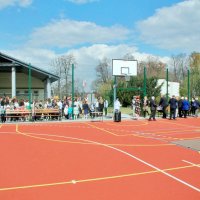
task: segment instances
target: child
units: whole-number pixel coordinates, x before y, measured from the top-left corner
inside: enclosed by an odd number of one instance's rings
[[[73,110],[71,106],[69,106],[68,109],[68,118],[71,119],[72,119],[72,112]]]
[[[79,114],[79,111],[78,106],[75,106],[74,109],[74,119],[76,120]]]
[[[0,112],[1,114],[1,122],[4,123],[5,123],[6,119],[6,115],[5,117],[6,113],[4,106],[1,106]]]
[[[64,108],[64,115],[67,120],[68,118],[68,105],[66,104]]]

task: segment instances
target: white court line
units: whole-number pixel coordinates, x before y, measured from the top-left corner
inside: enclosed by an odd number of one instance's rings
[[[192,165],[196,167],[200,168],[200,165],[198,165],[194,163],[184,160],[181,160],[184,162]]]
[[[89,140],[81,139],[79,138],[67,137],[65,138],[72,139],[82,141],[83,141],[95,144],[106,147],[119,152],[128,156],[148,166],[152,168],[169,177],[183,184],[184,185],[185,185],[198,192],[200,192],[200,188],[198,188],[178,178],[172,175],[157,167],[137,157],[127,152],[112,146],[111,146],[101,143]],[[31,137],[31,135],[23,133],[18,130],[18,127],[16,132],[25,136]]]

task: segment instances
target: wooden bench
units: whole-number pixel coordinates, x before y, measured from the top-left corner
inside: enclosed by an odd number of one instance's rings
[[[49,108],[45,109],[33,109],[32,112],[32,116],[33,120],[37,120],[44,119],[49,120],[53,119],[57,119],[61,120],[61,113],[59,109],[55,108]]]
[[[5,113],[5,117],[7,120],[14,121],[21,120],[25,121],[30,118],[31,114],[31,110],[25,109],[17,109],[13,110],[9,109],[6,109]]]

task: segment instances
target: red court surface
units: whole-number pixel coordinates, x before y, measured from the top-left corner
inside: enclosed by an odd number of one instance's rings
[[[1,160],[0,169],[0,199],[5,200],[115,200],[189,200],[200,200],[200,152],[172,144],[173,141],[195,139],[200,139],[200,119],[179,119],[174,121],[167,120],[149,121],[123,121],[120,123],[115,123],[111,121],[97,122],[58,122],[52,123],[6,124],[0,125],[0,156]]]

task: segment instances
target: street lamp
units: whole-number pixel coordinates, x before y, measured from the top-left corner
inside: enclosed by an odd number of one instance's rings
[[[72,64],[72,118],[74,121],[74,64]]]
[[[166,64],[166,98],[168,103],[168,95],[169,97],[168,90],[168,84],[169,80],[168,71],[168,66]]]
[[[31,109],[31,65],[29,62],[28,69],[28,87],[29,101],[29,109]]]
[[[190,66],[188,66],[188,71],[187,69],[188,73],[188,101],[190,101]]]

